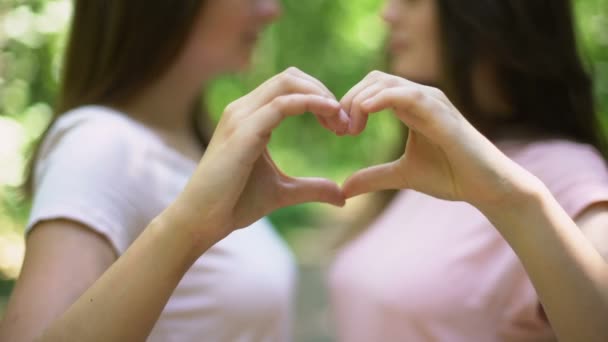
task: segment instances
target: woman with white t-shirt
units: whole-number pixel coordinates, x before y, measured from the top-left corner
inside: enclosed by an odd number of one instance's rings
[[[344,200],[340,189],[333,182],[317,179],[293,179],[281,173],[264,150],[272,129],[286,116],[312,111],[333,132],[345,131],[348,123],[335,98],[320,82],[298,70],[289,69],[227,107],[213,139],[208,143],[210,128],[199,108],[199,96],[207,81],[221,73],[245,68],[261,28],[278,16],[280,8],[276,0],[95,0],[75,2],[75,11],[67,51],[57,115],[38,150],[31,178],[33,206],[29,220],[25,261],[0,330],[1,341],[28,341],[38,338],[45,341],[283,341],[289,340],[295,268],[292,255],[266,219],[259,219],[277,207],[317,200],[342,205]]]

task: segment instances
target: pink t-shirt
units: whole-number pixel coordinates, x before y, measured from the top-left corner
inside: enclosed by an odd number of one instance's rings
[[[484,341],[554,341],[555,337],[540,312],[537,295],[523,267],[510,247],[484,216],[468,203],[439,200],[408,189],[401,192],[369,229],[345,247],[338,255],[329,275],[330,292],[338,339],[347,342],[391,341]],[[504,142],[498,145],[507,155],[541,179],[548,187],[566,211],[573,217],[592,204],[608,200],[608,170],[599,153],[590,146],[557,139],[533,142]]]

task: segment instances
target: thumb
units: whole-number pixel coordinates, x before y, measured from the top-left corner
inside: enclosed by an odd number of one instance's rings
[[[330,180],[319,178],[288,178],[287,182],[283,186],[283,191],[281,205],[284,206],[288,206],[310,202],[319,202],[326,203],[341,207],[345,205],[345,197],[339,186]]]
[[[375,166],[358,171],[347,179],[344,184],[342,189],[346,198],[351,198],[363,194],[382,190],[406,188],[405,178],[401,176],[397,169],[398,161],[389,163]]]

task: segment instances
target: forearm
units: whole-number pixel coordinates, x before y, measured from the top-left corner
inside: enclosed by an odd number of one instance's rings
[[[196,241],[187,231],[161,216],[152,222],[124,254],[57,320],[48,328],[39,340],[44,341],[61,341],[68,340],[91,341],[142,341],[146,339],[175,288],[185,273],[202,252],[216,242],[219,237],[208,236],[208,240],[199,236]]]
[[[521,260],[533,283],[554,330],[562,341],[608,341],[608,266],[603,259],[573,221],[544,186],[539,185],[534,190],[518,195],[508,205],[488,210],[482,210],[509,243]]]

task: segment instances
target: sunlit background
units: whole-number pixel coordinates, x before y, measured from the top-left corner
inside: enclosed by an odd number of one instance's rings
[[[23,181],[28,149],[45,128],[52,113],[53,100],[56,93],[62,51],[72,6],[69,0],[0,0],[0,313],[19,271],[24,252],[23,225],[28,215],[28,202],[23,200],[18,188]],[[289,66],[294,65],[319,78],[339,97],[371,70],[384,67],[383,45],[385,29],[378,15],[383,0],[284,0],[284,17],[267,31],[256,54],[253,68],[249,74],[228,76],[216,81],[206,94],[210,112],[217,119],[226,104],[244,94],[264,80]],[[370,127],[361,137],[338,139],[319,128],[314,119],[305,117],[288,120],[273,137],[271,151],[277,162],[287,173],[299,176],[323,176],[340,182],[351,172],[361,167],[384,161],[393,156],[401,134],[401,126],[388,115],[378,115],[371,120]],[[354,203],[344,211],[336,211],[320,205],[306,205],[285,209],[273,214],[271,218],[295,250],[303,269],[302,283],[304,308],[296,327],[297,334],[309,334],[304,340],[331,340],[330,333],[324,323],[325,311],[319,270],[334,241],[343,231],[339,229],[362,204]],[[604,114],[608,106],[608,0],[576,0],[583,55],[587,57],[596,79],[598,100]]]

